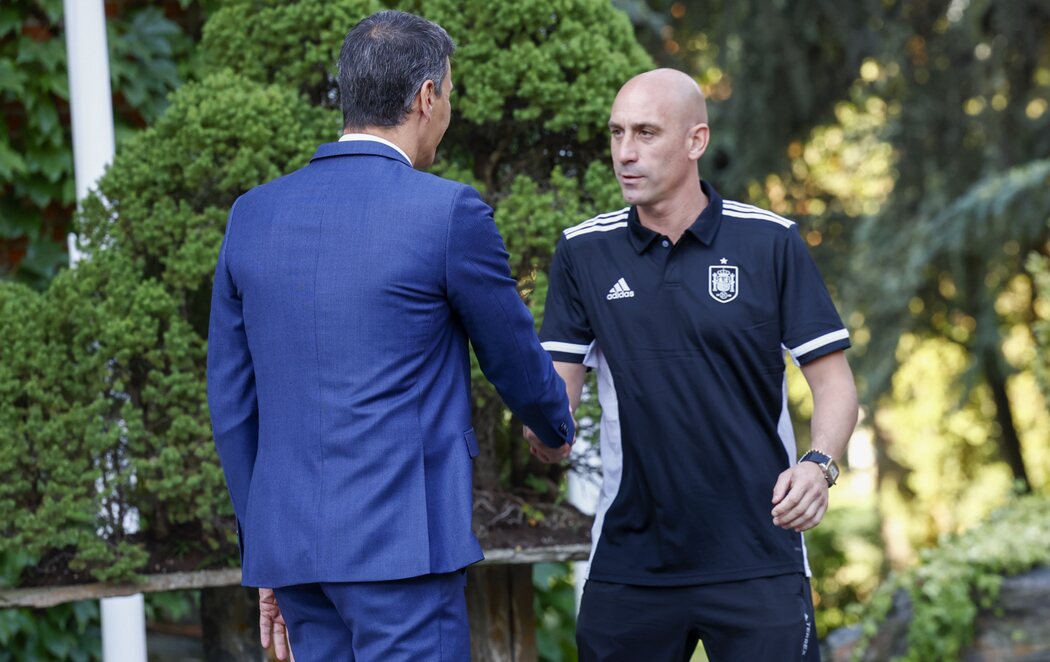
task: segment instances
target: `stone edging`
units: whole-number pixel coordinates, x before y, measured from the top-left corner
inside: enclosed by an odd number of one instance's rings
[[[239,585],[241,581],[240,567],[220,570],[207,570],[146,575],[141,583],[127,584],[96,583],[13,589],[0,589],[0,608],[26,607],[44,608],[70,602],[124,596],[138,593],[159,592]],[[588,544],[572,544],[526,549],[520,548],[487,550],[485,559],[476,565],[531,564],[535,563],[586,560],[590,550]]]

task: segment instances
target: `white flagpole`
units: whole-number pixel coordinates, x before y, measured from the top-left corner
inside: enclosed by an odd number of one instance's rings
[[[82,200],[96,183],[112,160],[115,152],[115,143],[107,42],[103,0],[64,0],[66,40],[74,150],[74,159],[77,201]],[[75,264],[80,258],[71,232],[69,239],[71,265]]]
[[[115,151],[115,143],[104,4],[104,0],[64,0],[65,24],[73,138],[77,203],[84,199],[112,161]],[[105,662],[147,662],[143,594],[136,595],[101,600],[103,658]],[[75,265],[81,256],[77,248],[75,234],[69,233],[68,244],[71,265]]]

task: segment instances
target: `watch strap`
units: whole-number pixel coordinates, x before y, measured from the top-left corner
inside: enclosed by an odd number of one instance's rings
[[[809,450],[800,457],[799,462],[807,461],[812,462],[820,466],[824,474],[824,476],[829,488],[834,485],[837,480],[839,473],[837,465],[831,457],[819,451],[813,450]]]

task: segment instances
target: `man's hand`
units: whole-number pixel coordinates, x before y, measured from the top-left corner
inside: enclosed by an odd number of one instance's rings
[[[807,461],[799,463],[781,473],[773,489],[772,502],[775,506],[772,511],[773,523],[782,528],[800,532],[813,528],[822,520],[828,505],[828,486],[821,467],[815,463]]]
[[[571,454],[571,445],[567,443],[556,449],[548,446],[541,441],[529,427],[523,426],[523,434],[530,446],[530,453],[535,456],[542,462],[550,464],[560,462],[566,459]]]
[[[285,622],[280,610],[273,589],[259,588],[260,629],[261,644],[264,649],[269,649],[272,640],[274,647],[274,652],[278,660],[284,660],[289,659],[294,662],[294,657],[291,653]]]

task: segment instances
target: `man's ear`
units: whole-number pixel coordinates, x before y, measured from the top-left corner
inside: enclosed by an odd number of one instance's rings
[[[430,121],[436,100],[436,86],[432,80],[426,80],[421,87],[417,95],[420,111],[426,120]]]
[[[710,130],[709,126],[706,122],[695,125],[689,129],[688,137],[689,145],[689,157],[693,160],[699,160],[706,150],[708,146],[710,137]]]

